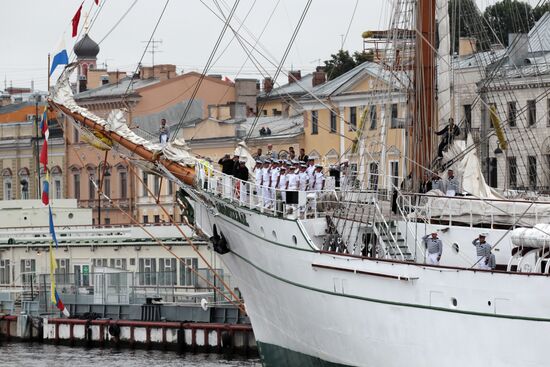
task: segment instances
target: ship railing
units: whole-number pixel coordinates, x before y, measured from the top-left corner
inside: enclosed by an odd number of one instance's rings
[[[450,225],[454,224],[463,226],[488,228],[493,229],[499,225],[526,226],[530,226],[550,220],[550,201],[536,201],[501,199],[487,199],[468,196],[443,196],[415,193],[401,193],[399,197],[400,205],[411,219],[425,221],[429,223],[444,223]],[[444,204],[436,209],[428,203],[430,199],[446,199],[438,201]],[[480,213],[480,208],[482,204],[489,209],[489,213]]]
[[[341,196],[335,188],[331,188],[320,190],[292,190],[257,184],[248,180],[242,180],[198,163],[197,168],[197,188],[212,195],[216,196],[240,206],[266,214],[292,219],[303,218],[316,218],[323,214],[331,212],[338,208],[341,203]]]

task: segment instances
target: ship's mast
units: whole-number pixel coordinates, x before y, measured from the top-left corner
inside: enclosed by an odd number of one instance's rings
[[[435,47],[436,25],[435,18],[436,0],[418,0],[417,5],[415,61],[414,66],[414,80],[413,95],[410,100],[413,104],[412,109],[413,113],[411,126],[409,130],[409,142],[416,142],[409,145],[409,157],[416,163],[411,165],[410,170],[413,174],[414,181],[417,186],[426,172],[424,168],[431,166],[434,149],[433,138],[436,124],[435,117],[435,85],[436,81],[435,68]]]

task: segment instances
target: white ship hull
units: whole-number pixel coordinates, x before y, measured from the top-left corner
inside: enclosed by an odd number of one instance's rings
[[[224,214],[214,214],[197,207],[198,221],[207,232],[215,224],[227,240],[231,251],[222,257],[242,292],[265,366],[408,366],[545,366],[549,364],[545,351],[550,330],[550,278],[544,276],[437,267],[324,253],[315,250],[300,222],[264,216],[220,201]]]

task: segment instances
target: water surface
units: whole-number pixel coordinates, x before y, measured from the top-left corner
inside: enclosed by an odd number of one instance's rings
[[[97,348],[91,349],[79,347],[71,347],[32,343],[22,343],[2,342],[0,346],[0,367],[18,367],[22,366],[43,367],[60,367],[64,366],[79,367],[155,367],[159,366],[164,367],[178,366],[225,367],[257,367],[262,366],[258,359],[247,359],[243,357],[233,357],[229,359],[225,356],[217,354],[186,354],[182,355],[169,351],[152,351],[121,349],[115,350],[107,348],[101,349]]]

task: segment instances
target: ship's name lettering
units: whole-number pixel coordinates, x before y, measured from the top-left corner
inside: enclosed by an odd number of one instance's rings
[[[220,213],[246,226],[249,226],[249,223],[247,222],[246,215],[228,206],[218,203],[217,204],[217,208]]]

